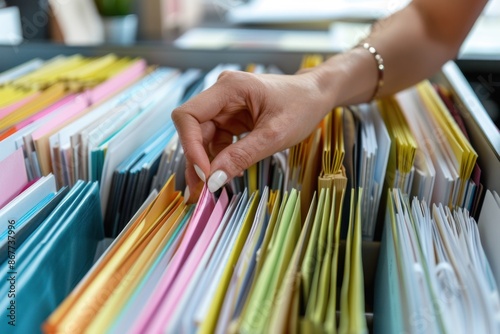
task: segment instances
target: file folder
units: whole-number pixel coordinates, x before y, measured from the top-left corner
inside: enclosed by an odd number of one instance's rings
[[[102,220],[100,212],[98,197],[98,188],[96,184],[84,184],[80,181],[58,206],[16,252],[17,259],[14,270],[7,268],[7,261],[2,264],[2,276],[9,277],[17,277],[15,301],[19,310],[28,317],[30,321],[17,321],[16,330],[22,332],[36,332],[40,330],[39,325],[49,315],[74,287],[91,266],[98,241],[102,238]],[[7,322],[1,322],[2,332],[8,332],[12,329]],[[7,308],[8,299],[3,299],[2,304]],[[64,258],[60,253],[61,249],[65,249]],[[2,284],[6,287],[7,279]],[[39,296],[34,300],[33,295]]]

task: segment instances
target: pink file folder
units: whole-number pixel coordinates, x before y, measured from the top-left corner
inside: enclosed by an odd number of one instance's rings
[[[212,194],[210,193],[205,185],[192,217],[179,247],[160,280],[155,292],[145,307],[132,329],[131,333],[143,333],[148,327],[151,320],[154,319],[155,314],[171,287],[180,270],[182,265],[185,261],[200,237],[207,223],[215,205]]]
[[[28,183],[28,179],[24,159],[22,148],[20,148],[0,162],[0,209],[7,204],[25,188]]]
[[[55,117],[33,132],[32,135],[33,140],[37,140],[47,134],[54,130],[61,125],[73,117],[77,115],[86,109],[89,105],[87,93],[83,93],[75,96],[67,97],[62,99],[47,109],[51,109],[50,113],[61,108],[65,108],[63,112],[57,117]]]
[[[116,93],[139,78],[145,73],[147,66],[146,60],[140,59],[135,62],[130,66],[118,74],[107,80],[89,91],[90,103],[94,104],[104,100]]]
[[[75,95],[72,94],[63,98],[50,106],[41,111],[22,121],[15,126],[17,132],[23,128],[28,125],[57,110],[61,107],[68,103],[70,103],[75,99]]]
[[[36,98],[36,97],[40,95],[40,92],[36,92],[31,95],[28,96],[23,99],[5,107],[1,108],[0,109],[0,119],[1,119],[7,116],[11,113],[25,105]]]
[[[156,313],[155,318],[149,323],[148,331],[154,332],[162,332],[171,318],[175,309],[179,302],[192,276],[197,268],[202,257],[211,241],[219,226],[229,203],[229,199],[226,190],[224,189],[217,203],[199,240],[193,249],[172,286],[169,293],[163,301]]]
[[[83,111],[88,107],[101,101],[116,93],[131,83],[145,73],[146,63],[142,58],[120,73],[101,84],[90,90],[80,94],[73,98],[74,105],[66,112],[64,114],[48,123],[42,128],[37,129],[33,134],[33,140],[36,140],[65,122]]]

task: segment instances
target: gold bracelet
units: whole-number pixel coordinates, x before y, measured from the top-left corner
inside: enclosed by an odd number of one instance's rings
[[[377,85],[375,88],[374,92],[370,100],[372,100],[376,98],[378,94],[380,89],[383,85],[384,81],[384,62],[382,57],[373,46],[366,42],[361,43],[357,46],[360,46],[366,50],[371,54],[373,55],[377,65],[378,78]]]

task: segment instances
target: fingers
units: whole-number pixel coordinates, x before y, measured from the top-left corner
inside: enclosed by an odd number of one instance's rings
[[[184,201],[187,203],[195,203],[198,199],[204,184],[206,181],[206,175],[200,167],[195,163],[194,165],[192,162],[186,161],[186,170],[185,174],[186,184],[187,185],[184,194]],[[209,144],[214,136],[215,130],[215,125],[211,122],[205,122],[200,125],[203,141],[204,152],[208,152]]]
[[[184,194],[184,203],[195,203],[199,197],[204,184],[200,179],[197,174],[195,170],[193,164],[186,166],[185,176],[187,185]]]
[[[208,146],[210,155],[215,158],[220,152],[233,143],[233,134],[230,132],[222,129],[218,129],[214,135],[211,141]]]
[[[211,139],[215,130],[213,123],[209,122],[220,110],[221,106],[219,101],[214,100],[214,96],[210,94],[208,95],[201,93],[201,94],[177,108],[172,113],[172,119],[176,127],[180,141],[184,149],[184,153],[187,161],[187,165],[196,166],[197,174],[204,182],[210,171],[210,161],[207,153],[208,143]],[[186,179],[194,183],[190,178],[192,173],[186,173]]]
[[[210,169],[210,162],[204,146],[204,140],[201,127],[198,121],[191,115],[177,109],[172,113],[172,118],[177,129],[180,141],[183,147],[188,167],[191,166],[197,165],[206,176]],[[189,180],[190,174],[186,174],[186,179]]]
[[[251,109],[258,108],[253,102],[258,101],[257,105],[262,101],[258,98],[247,100],[248,92],[251,91],[253,96],[259,97],[263,90],[258,81],[253,82],[247,74],[229,72],[221,74],[216,84],[173,111],[172,117],[178,131],[180,141],[184,149],[187,162],[186,180],[188,184],[188,189],[191,199],[196,196],[195,190],[199,187],[197,179],[207,180],[209,189],[214,192],[232,178],[239,175],[248,167],[267,156],[277,151],[279,146],[279,141],[275,141],[276,134],[268,129],[254,129],[248,136],[232,145],[232,135],[254,127]],[[217,154],[211,165],[208,153]],[[208,129],[206,124],[213,124]],[[216,130],[214,123],[218,124]]]
[[[201,192],[203,185],[206,181],[206,175],[200,167],[195,162],[194,164],[188,160],[186,162],[186,169],[185,173],[186,185],[187,185],[184,193],[184,201],[188,203],[194,203],[198,198]],[[211,122],[206,122],[200,125],[201,135],[202,133],[203,148],[204,152],[208,152],[208,147],[214,136],[215,130],[215,125]]]
[[[208,182],[208,187],[211,192],[215,192],[230,180],[235,177],[240,175],[244,170],[268,156],[282,149],[282,134],[276,131],[268,129],[255,129],[247,135],[247,136],[222,150],[215,158],[212,162],[211,167],[211,173]]]
[[[228,103],[228,99],[232,96],[236,96],[238,94],[231,94],[227,91],[233,87],[218,83],[211,87],[177,108],[172,113],[172,118],[178,132],[180,141],[185,151],[186,160],[190,163],[197,166],[198,174],[208,176],[210,171],[210,163],[206,148],[207,135],[204,130],[203,126],[217,116]]]

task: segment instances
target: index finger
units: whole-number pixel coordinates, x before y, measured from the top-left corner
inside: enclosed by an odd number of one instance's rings
[[[203,130],[201,124],[209,121],[219,114],[225,104],[225,93],[216,83],[215,85],[193,98],[177,108],[172,113],[172,119],[176,127],[184,153],[188,162],[199,167],[207,178],[210,171],[210,161],[204,146]]]

